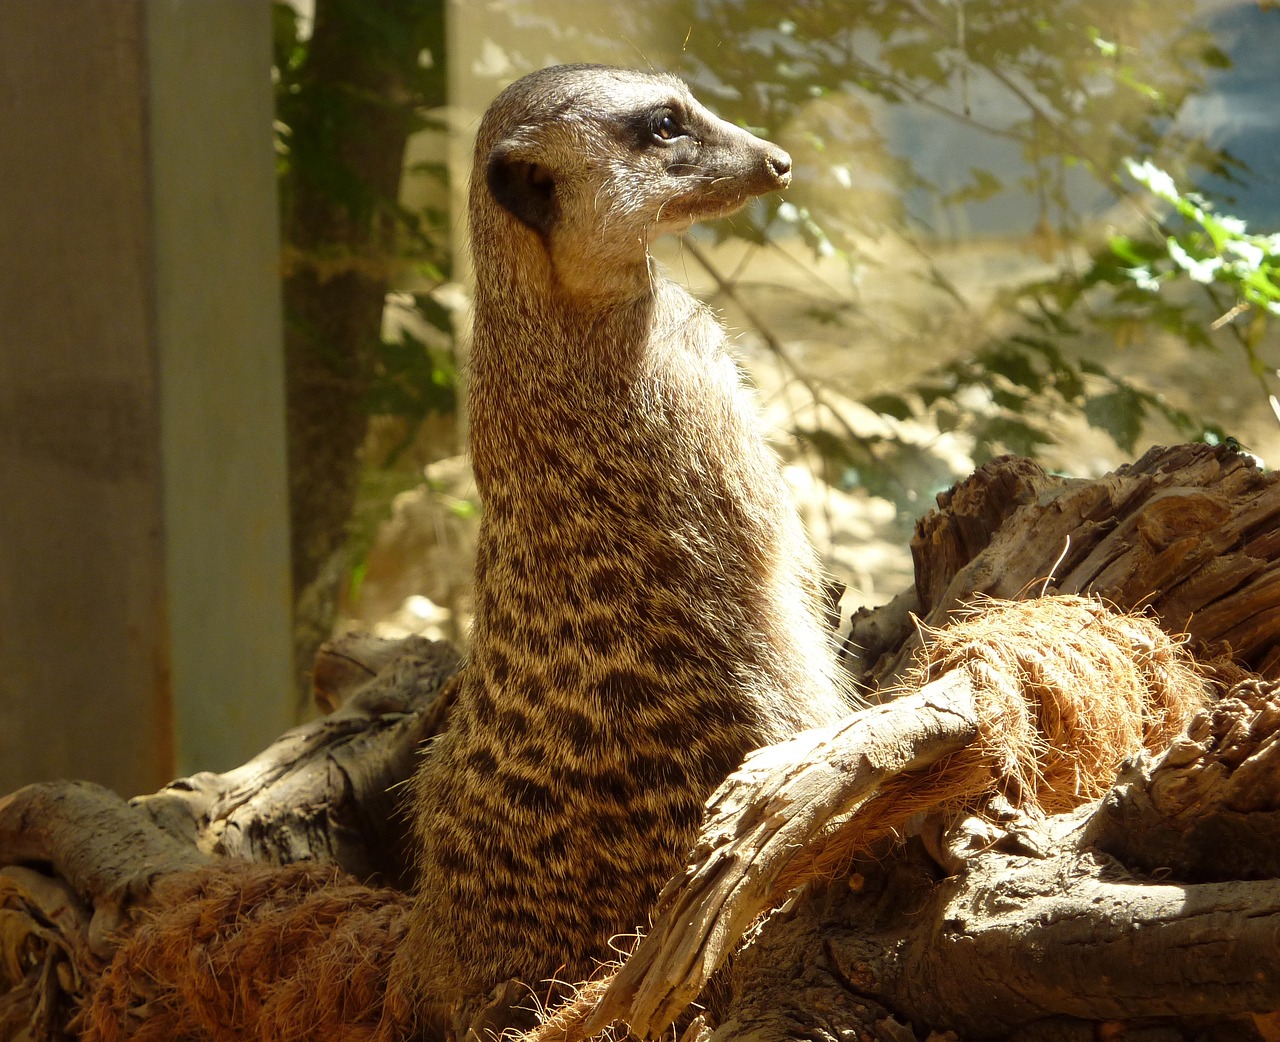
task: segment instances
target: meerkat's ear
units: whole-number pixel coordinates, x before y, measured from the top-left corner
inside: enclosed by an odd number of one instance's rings
[[[550,231],[558,216],[555,179],[547,168],[521,154],[511,142],[501,142],[490,152],[486,169],[487,184],[495,200],[519,220],[544,236]]]

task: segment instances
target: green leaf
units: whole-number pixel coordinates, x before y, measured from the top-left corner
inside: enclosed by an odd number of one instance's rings
[[[972,166],[969,171],[971,182],[942,197],[942,202],[955,205],[971,202],[980,202],[993,197],[1005,189],[1004,183],[989,171]]]
[[[914,411],[905,398],[894,394],[879,394],[862,399],[862,404],[868,408],[878,413],[889,416],[900,421],[909,419],[914,415]]]
[[[1044,387],[1044,377],[1025,352],[1008,343],[1002,343],[979,354],[979,361],[991,372],[1002,376],[1016,385],[1026,388],[1034,393],[1040,392]]]
[[[1200,52],[1200,58],[1208,67],[1223,70],[1232,68],[1233,63],[1228,55],[1216,45],[1208,44]]]
[[[977,445],[975,456],[979,462],[985,462],[997,454],[1010,453],[1033,457],[1038,449],[1052,442],[1052,438],[1043,430],[1030,421],[1006,416],[996,416],[979,424],[975,432],[977,436]]]
[[[1121,449],[1132,453],[1137,441],[1146,411],[1143,398],[1129,387],[1118,387],[1104,394],[1086,397],[1083,414],[1091,425],[1107,432]]]

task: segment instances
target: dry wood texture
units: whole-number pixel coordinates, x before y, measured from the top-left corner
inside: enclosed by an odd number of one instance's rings
[[[1150,609],[1169,633],[1188,632],[1203,653],[1218,648],[1242,665],[1270,678],[1280,675],[1280,481],[1258,469],[1251,458],[1222,447],[1183,445],[1151,449],[1137,462],[1095,481],[1051,477],[1031,461],[1006,457],[991,461],[939,499],[939,508],[919,521],[912,543],[918,612],[927,626],[942,626],[956,610],[982,595],[1014,599],[1050,592],[1095,595],[1125,610]],[[875,659],[848,649],[874,687],[904,670],[920,641],[909,618],[898,618],[893,634],[878,634]]]
[[[1139,756],[1105,799],[1049,820],[961,821],[946,838],[958,860],[946,875],[921,847],[909,846],[895,858],[862,861],[856,872],[773,917],[731,965],[731,995],[717,1039],[829,1038],[853,1033],[882,1042],[913,1038],[906,1021],[951,1029],[962,1039],[1016,1039],[1020,1042],[1096,1042],[1099,1038],[1248,1042],[1274,1039],[1274,1019],[1265,1015],[1280,1006],[1280,976],[1273,956],[1280,911],[1276,771],[1269,769],[1280,734],[1280,685],[1246,681],[1192,720],[1188,740],[1176,743],[1163,757]],[[1144,872],[1145,839],[1197,822],[1201,807],[1220,807],[1262,772],[1268,794],[1245,813],[1262,851],[1200,851],[1207,864],[1187,862]],[[1117,820],[1139,833],[1122,836]]]
[[[1105,792],[1123,758],[1146,747],[1164,749],[1208,697],[1201,678],[1167,637],[1148,620],[1112,614],[1095,602],[1072,596],[1034,602],[998,602],[933,635],[917,677],[942,674],[919,691],[857,714],[843,727],[814,733],[752,755],[708,804],[708,821],[685,876],[671,881],[659,901],[654,927],[620,968],[586,1023],[588,1033],[620,1020],[642,1037],[656,1037],[690,1005],[753,921],[810,878],[829,875],[924,810],[951,811],[997,794],[1033,812],[1070,809]]]
[[[184,889],[181,881],[203,866],[256,862],[278,866],[298,861],[340,867],[360,879],[402,881],[408,873],[402,819],[395,813],[393,785],[409,777],[420,743],[443,727],[459,657],[449,646],[416,638],[395,642],[365,640],[339,642],[325,653],[346,663],[329,683],[327,697],[342,706],[335,713],[291,731],[248,763],[224,775],[206,773],[176,781],[158,793],[129,802],[101,787],[72,782],[28,786],[0,800],[0,917],[0,1038],[60,1039],[68,1037],[75,1013],[99,983],[97,976],[123,939],[134,936],[138,915]],[[354,897],[360,886],[348,880],[347,900],[365,931],[393,921],[367,911]],[[281,879],[277,891],[307,893],[333,873]],[[333,921],[333,903],[318,902],[315,915]],[[255,876],[254,886],[271,885]]]

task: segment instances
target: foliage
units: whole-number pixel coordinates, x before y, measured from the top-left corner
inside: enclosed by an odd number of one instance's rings
[[[1187,0],[1118,5],[1090,0],[1055,2],[869,0],[841,23],[831,2],[792,5],[774,33],[751,32],[752,5],[696,0],[692,10],[721,36],[752,43],[706,51],[715,68],[689,57],[690,77],[742,85],[719,106],[748,125],[786,127],[808,108],[826,114],[808,125],[811,161],[827,188],[759,207],[745,236],[763,243],[788,224],[818,254],[837,252],[855,270],[875,262],[859,254],[889,234],[913,241],[926,259],[945,241],[932,214],[966,211],[980,220],[996,206],[1027,214],[1027,245],[1058,270],[1006,288],[977,319],[1001,328],[971,353],[862,399],[862,404],[897,421],[927,418],[941,430],[966,434],[977,462],[1003,450],[1032,455],[1055,439],[1055,418],[1074,411],[1131,453],[1150,418],[1158,417],[1185,437],[1221,437],[1221,430],[1111,370],[1097,344],[1122,346],[1170,334],[1189,347],[1214,347],[1214,332],[1247,309],[1254,318],[1237,337],[1265,391],[1267,371],[1257,349],[1277,301],[1276,236],[1248,236],[1242,222],[1218,214],[1195,193],[1180,193],[1152,159],[1136,164],[1129,155],[1157,156],[1185,173],[1238,183],[1250,174],[1231,154],[1180,128],[1178,110],[1231,60]],[[842,474],[886,492],[903,469],[901,436],[825,437],[803,428],[796,432]],[[962,145],[980,135],[990,141],[990,166],[970,165],[959,176],[947,161],[930,166],[907,148],[895,155],[885,130],[921,125]],[[1172,207],[1181,224],[1171,229],[1154,217],[1091,248],[1099,211],[1118,204],[1146,212],[1133,180]],[[928,261],[911,274],[972,318],[976,304]],[[852,206],[846,186],[874,184],[889,177],[905,207]],[[1189,281],[1232,290],[1235,300],[1201,299],[1186,291]],[[865,158],[880,153],[878,170]]]
[[[781,7],[744,0],[677,0],[653,15],[641,4],[596,23],[584,16],[561,26],[538,0],[505,0],[492,8],[510,20],[515,68],[589,54],[616,55],[616,40],[643,40],[653,48],[640,58],[671,64],[720,115],[781,139],[796,159],[797,178],[786,196],[763,199],[712,233],[776,252],[801,242],[819,262],[844,261],[849,284],[815,291],[803,316],[828,342],[912,359],[928,341],[939,343],[936,366],[906,362],[853,402],[812,377],[755,308],[738,308],[816,407],[797,415],[794,433],[817,454],[829,481],[863,486],[906,503],[918,497],[923,479],[944,486],[952,479],[918,431],[928,428],[961,440],[975,461],[1006,450],[1034,454],[1059,440],[1063,417],[1078,416],[1130,453],[1155,420],[1183,437],[1222,437],[1219,426],[1164,398],[1118,364],[1144,350],[1215,349],[1230,339],[1246,351],[1262,386],[1269,379],[1262,346],[1276,285],[1274,237],[1250,236],[1195,195],[1198,183],[1242,187],[1255,175],[1231,151],[1210,141],[1183,113],[1232,69],[1231,49],[1266,30],[1280,40],[1280,11],[1241,5],[1211,17],[1197,0],[804,0]],[[945,257],[973,226],[1026,251],[1025,269],[984,295],[959,284]],[[898,324],[859,305],[858,285],[876,279],[896,281],[918,309]],[[1143,166],[1170,172],[1190,189],[1158,197],[1176,223],[1169,226],[1136,174]],[[736,277],[699,256],[726,298],[735,299]],[[861,406],[881,414],[882,426],[858,421]]]
[[[1255,310],[1244,341],[1256,375],[1263,377],[1265,370],[1255,350],[1267,326],[1267,315],[1280,315],[1280,234],[1248,235],[1246,223],[1232,216],[1214,213],[1213,204],[1197,193],[1180,193],[1170,175],[1150,162],[1125,161],[1129,174],[1159,199],[1172,206],[1182,225],[1178,232],[1164,235],[1164,256],[1122,237],[1112,240],[1112,251],[1134,265],[1125,271],[1142,289],[1157,294],[1163,283],[1184,277],[1202,285],[1225,285],[1234,291],[1236,301],[1230,312],[1237,314]]]
[[[1235,8],[1252,20],[1229,31],[1194,0],[799,0],[783,7],[744,0],[675,0],[665,5],[567,6],[571,19],[538,0],[495,0],[485,16],[507,21],[500,67],[504,79],[552,61],[591,58],[626,62],[618,41],[644,42],[632,64],[668,64],[724,117],[782,138],[797,160],[797,181],[786,196],[762,200],[711,233],[775,252],[803,244],[820,262],[842,261],[849,280],[837,293],[815,292],[802,315],[829,341],[919,357],[919,343],[939,343],[936,364],[903,363],[890,379],[846,396],[819,385],[755,311],[747,317],[816,407],[795,418],[794,430],[836,485],[857,484],[905,503],[952,478],[922,428],[957,438],[976,462],[1003,451],[1036,454],[1059,439],[1064,417],[1079,417],[1130,453],[1155,421],[1184,437],[1224,437],[1215,420],[1168,401],[1119,363],[1157,344],[1164,350],[1219,350],[1230,341],[1246,353],[1261,388],[1270,395],[1266,336],[1277,305],[1276,236],[1255,235],[1208,203],[1201,185],[1244,186],[1255,175],[1228,149],[1216,145],[1182,115],[1232,68],[1232,33],[1280,29],[1280,10]],[[426,303],[418,331],[384,342],[370,408],[413,416],[452,406],[452,332],[447,313]],[[984,294],[959,283],[945,256],[972,226],[1024,248],[1028,263]],[[380,200],[401,227],[404,253],[395,260],[433,282],[449,275],[444,213],[408,214]],[[859,301],[858,287],[865,278],[894,279],[918,298],[918,314],[895,324]],[[283,123],[302,42],[283,20],[277,48]],[[284,133],[285,162],[323,162],[300,153]],[[735,289],[736,274],[711,270],[723,293]],[[881,415],[883,426],[861,422],[862,406]],[[335,190],[359,194],[334,176]]]

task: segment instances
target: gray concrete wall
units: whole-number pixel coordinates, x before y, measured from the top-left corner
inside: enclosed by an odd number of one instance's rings
[[[280,318],[267,0],[58,0],[9,0],[0,6],[0,793],[30,780],[61,776],[95,779],[127,793],[150,790],[177,772],[231,767],[290,723],[288,588]]]

